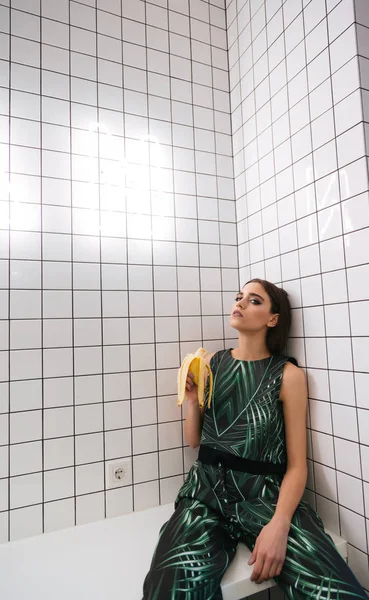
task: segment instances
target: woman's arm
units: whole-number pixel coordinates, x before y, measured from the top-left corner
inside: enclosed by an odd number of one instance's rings
[[[187,415],[184,428],[185,437],[187,442],[192,448],[196,448],[200,443],[204,409],[199,407],[197,399],[196,401],[188,401]]]
[[[198,403],[197,386],[194,384],[191,392],[186,384],[186,389],[188,393],[187,408],[187,414],[184,429],[185,437],[187,442],[192,448],[196,448],[200,443],[204,411],[204,407],[200,408]],[[206,362],[210,363],[210,360],[214,353],[211,353],[205,358]]]
[[[282,482],[275,512],[273,519],[284,521],[289,526],[293,515],[300,501],[305,489],[307,478],[306,433],[307,397],[307,387],[305,374],[303,370],[289,362],[284,367],[280,394],[280,398],[283,404],[286,437],[287,457],[287,470]]]
[[[272,518],[261,531],[256,541],[249,563],[255,565],[250,579],[258,583],[279,575],[282,569],[285,558],[288,536],[292,517],[299,503],[305,488],[307,477],[306,445],[307,386],[304,372],[298,367],[289,362],[284,367],[280,394],[280,398],[283,403],[287,452],[287,470],[281,485],[275,512]]]

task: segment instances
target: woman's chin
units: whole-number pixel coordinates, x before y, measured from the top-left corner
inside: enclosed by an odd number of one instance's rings
[[[230,319],[230,326],[233,328],[238,330],[239,328],[239,320],[241,319],[237,319],[232,317]]]

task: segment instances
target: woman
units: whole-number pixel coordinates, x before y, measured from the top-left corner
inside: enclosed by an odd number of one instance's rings
[[[291,311],[287,292],[264,280],[251,279],[237,296],[231,315],[231,324],[239,333],[238,348],[218,351],[209,357],[213,378],[213,395],[209,409],[207,405],[209,386],[208,380],[203,410],[198,407],[197,388],[190,373],[187,382],[188,411],[185,426],[186,439],[192,448],[200,445],[199,454],[177,496],[173,516],[162,526],[150,569],[145,579],[143,600],[222,600],[220,584],[223,575],[235,554],[238,541],[244,542],[252,551],[249,563],[254,565],[251,579],[259,583],[273,577],[290,600],[312,598],[322,600],[368,598],[365,592],[324,529],[321,519],[309,504],[301,500],[307,480],[306,434],[307,387],[304,373],[297,365],[296,360],[282,353],[287,341],[291,318]]]

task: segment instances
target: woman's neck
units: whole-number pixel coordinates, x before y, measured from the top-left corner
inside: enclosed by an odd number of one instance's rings
[[[265,340],[245,338],[239,338],[238,343],[238,347],[233,350],[233,357],[242,360],[250,361],[259,360],[272,355],[266,344]]]

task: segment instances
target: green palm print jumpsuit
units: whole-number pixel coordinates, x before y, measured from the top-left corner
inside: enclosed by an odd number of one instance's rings
[[[161,527],[158,542],[143,587],[143,600],[222,600],[220,581],[235,554],[238,542],[242,541],[252,550],[258,535],[274,514],[283,475],[269,474],[252,474],[225,467],[222,463],[206,464],[197,459],[192,466],[184,483],[180,489],[174,504],[175,510],[170,519]],[[207,405],[210,378],[206,385],[204,418],[200,444],[244,458],[281,464],[287,462],[283,410],[283,406],[279,398],[283,367],[288,360],[297,361],[281,353],[256,361],[245,361],[232,358],[231,349],[217,351],[210,360],[214,386],[210,409]],[[364,590],[336,548],[330,536],[324,532],[322,520],[307,502],[301,500],[292,518],[283,568],[275,580],[289,599],[341,600],[359,598],[368,598]]]

